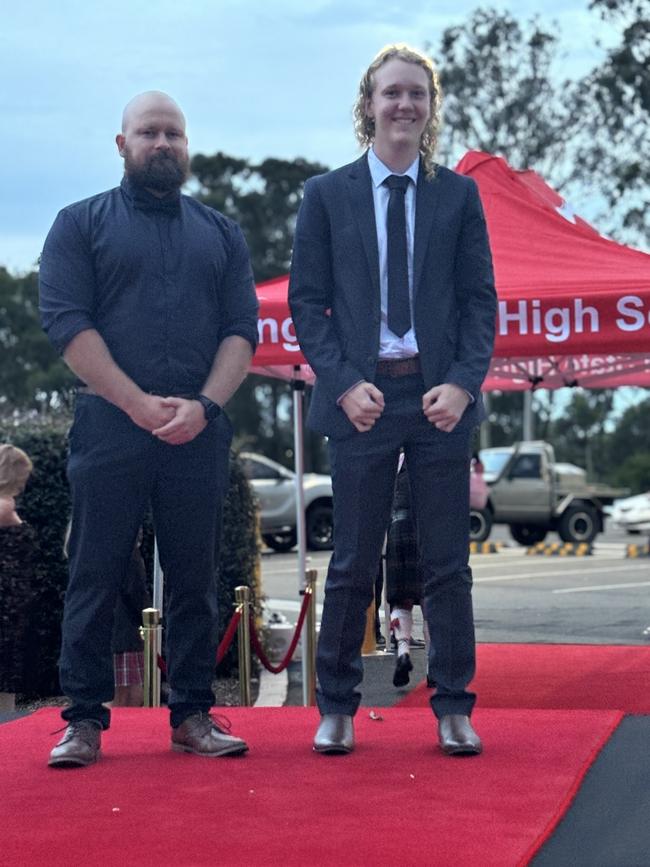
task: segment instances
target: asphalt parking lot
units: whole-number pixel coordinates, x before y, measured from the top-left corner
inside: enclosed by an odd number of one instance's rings
[[[628,535],[614,528],[597,537],[592,555],[581,557],[529,556],[524,548],[510,542],[507,530],[498,527],[490,539],[504,543],[498,553],[472,555],[470,560],[474,576],[474,602],[477,637],[479,641],[575,643],[643,644],[650,640],[643,632],[650,623],[650,558],[629,558],[625,557],[627,544],[647,542],[643,537]],[[297,553],[281,554],[268,552],[263,555],[262,570],[263,587],[269,610],[278,611],[295,623],[300,604]],[[318,570],[317,609],[320,613],[329,552],[311,552],[308,566]],[[422,624],[416,616],[416,635]]]

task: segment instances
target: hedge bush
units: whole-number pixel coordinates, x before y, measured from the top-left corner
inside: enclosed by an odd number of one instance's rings
[[[70,513],[70,496],[65,470],[67,451],[66,421],[28,422],[17,427],[0,421],[0,442],[11,442],[25,451],[34,462],[34,470],[24,492],[18,500],[18,511],[25,523],[25,527],[0,529],[0,690],[16,692],[30,698],[60,694],[57,666],[60,647],[60,628],[67,575],[67,564],[63,552],[63,540]],[[225,632],[233,610],[234,588],[242,584],[250,586],[256,608],[260,598],[255,500],[238,459],[232,454],[229,491],[225,502],[223,534],[218,569],[220,616],[219,637]],[[145,521],[143,551],[151,583],[153,556],[153,531],[150,517]],[[237,650],[235,642],[218,670],[219,675],[230,675],[237,667]]]

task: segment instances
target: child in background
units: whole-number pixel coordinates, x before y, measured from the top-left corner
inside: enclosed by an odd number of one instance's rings
[[[16,511],[14,498],[21,493],[33,468],[32,462],[25,452],[10,444],[1,444],[0,449],[0,527],[19,526],[22,522]]]

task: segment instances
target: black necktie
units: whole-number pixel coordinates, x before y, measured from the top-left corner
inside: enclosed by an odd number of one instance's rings
[[[387,212],[387,270],[388,278],[387,323],[390,331],[402,338],[411,327],[411,320],[409,294],[405,204],[405,193],[410,179],[406,176],[390,175],[382,182],[390,189],[390,194]]]

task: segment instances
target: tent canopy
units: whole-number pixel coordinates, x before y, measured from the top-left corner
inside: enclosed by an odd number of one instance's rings
[[[610,387],[625,385],[650,385],[650,255],[607,240],[573,212],[568,204],[533,171],[514,171],[503,159],[479,152],[468,152],[459,163],[456,170],[474,178],[480,189],[493,253],[498,300],[497,332],[492,365],[484,388],[509,390],[536,387],[555,388],[567,385]],[[260,343],[251,370],[290,379],[296,375],[295,366],[301,365],[299,378],[314,379],[297,344],[287,302],[288,276],[258,285]]]

